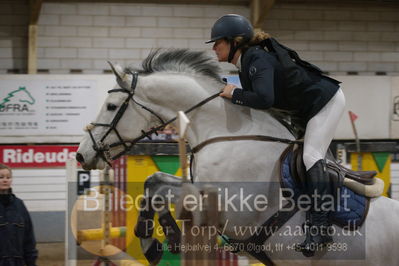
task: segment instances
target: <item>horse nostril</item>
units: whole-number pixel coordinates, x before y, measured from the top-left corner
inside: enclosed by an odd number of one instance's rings
[[[84,163],[84,158],[82,154],[78,153],[76,155],[76,160],[81,163]]]

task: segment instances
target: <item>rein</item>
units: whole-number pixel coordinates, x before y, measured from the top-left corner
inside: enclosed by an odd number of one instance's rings
[[[87,130],[93,143],[93,148],[97,153],[97,155],[103,159],[108,165],[112,166],[110,161],[114,160],[125,154],[130,148],[141,140],[145,138],[151,139],[151,134],[156,133],[160,130],[164,129],[166,125],[170,124],[176,120],[177,116],[165,122],[162,119],[162,118],[151,109],[141,104],[134,99],[134,95],[138,77],[138,72],[131,72],[132,76],[133,76],[130,90],[124,88],[108,90],[108,93],[119,92],[127,93],[128,95],[121,106],[110,124],[100,123],[91,123],[92,127],[87,126]],[[129,104],[130,100],[159,119],[161,123],[158,127],[154,127],[147,131],[142,130],[142,134],[138,137],[132,140],[123,140],[121,136],[116,128],[117,124],[121,119]],[[231,136],[215,137],[204,141],[191,149],[192,154],[199,152],[204,147],[209,144],[220,142],[228,141],[251,140],[260,141],[277,142],[289,144],[299,144],[304,142],[300,140],[292,140],[261,135],[247,135],[243,136]],[[195,105],[183,112],[187,114],[200,107],[219,96],[221,92],[218,92],[203,100]],[[101,126],[109,128],[101,138],[99,142],[97,143],[91,131],[96,126]],[[111,131],[114,131],[119,140],[119,141],[108,145],[103,143],[105,139]],[[123,146],[124,150],[113,156],[110,155],[110,148],[116,147],[119,146]]]
[[[147,131],[142,131],[142,135],[130,141],[126,141],[128,142],[130,146],[129,148],[134,145],[141,140],[145,138],[150,138],[150,135],[154,133],[165,128],[165,126],[173,122],[177,119],[177,116],[163,123],[162,124]],[[217,93],[207,98],[195,105],[183,112],[185,113],[189,113],[195,109],[202,106],[203,105],[212,100],[220,95],[220,92]],[[113,160],[121,156],[125,153],[126,153],[127,149],[112,157],[112,161]],[[125,145],[123,144],[127,142],[119,142],[109,145],[109,147],[113,147],[121,145]]]

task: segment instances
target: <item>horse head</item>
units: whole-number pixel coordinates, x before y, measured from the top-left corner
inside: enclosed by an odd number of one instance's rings
[[[142,130],[156,125],[161,119],[147,106],[144,86],[138,77],[138,72],[124,71],[120,65],[109,63],[116,78],[117,84],[115,88],[108,91],[108,96],[103,104],[95,121],[86,126],[85,130],[86,132],[80,144],[76,157],[84,169],[101,169],[128,150],[132,145],[131,141],[140,138],[144,138]]]
[[[223,84],[219,75],[220,70],[215,60],[203,52],[193,51],[182,49],[173,49],[171,50],[157,50],[153,52],[143,61],[141,73],[128,69],[123,70],[122,66],[110,64],[117,81],[116,88],[108,91],[109,94],[96,119],[85,128],[86,133],[80,144],[76,157],[85,169],[101,169],[128,150],[133,144],[156,131],[150,128],[161,129],[165,121],[170,119],[175,115],[177,110],[185,110],[209,96],[211,91],[204,90],[204,86],[213,88],[213,93],[217,92]]]

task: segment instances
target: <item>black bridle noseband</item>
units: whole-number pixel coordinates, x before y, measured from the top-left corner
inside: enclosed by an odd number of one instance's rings
[[[145,138],[151,139],[151,135],[159,130],[163,130],[165,126],[175,121],[178,117],[175,117],[165,122],[162,118],[151,109],[141,104],[134,99],[135,89],[137,84],[138,72],[131,72],[128,74],[132,74],[132,81],[130,90],[124,88],[108,90],[108,93],[118,92],[122,92],[128,95],[117,112],[111,123],[107,124],[103,123],[91,123],[91,127],[86,127],[93,144],[93,148],[98,156],[111,166],[111,161],[116,159],[125,154],[134,145],[141,140]],[[130,100],[156,117],[162,124],[147,131],[142,130],[142,134],[133,140],[123,140],[116,127],[127,108],[129,104]],[[96,126],[108,127],[109,128],[103,136],[97,144],[91,131]],[[185,111],[186,114],[215,98],[219,96],[220,92],[218,92]],[[111,145],[104,144],[104,140],[113,130],[120,141],[110,144]],[[110,153],[110,148],[116,147],[119,146],[123,146],[124,150],[113,156]]]

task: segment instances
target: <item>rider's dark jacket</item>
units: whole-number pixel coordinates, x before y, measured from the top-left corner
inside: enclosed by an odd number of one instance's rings
[[[0,266],[21,266],[25,265],[30,266],[35,266],[36,262],[37,254],[35,238],[34,236],[32,223],[28,212],[22,200],[21,200],[12,194],[1,194],[0,197]]]
[[[284,74],[282,66],[273,52],[268,52],[260,46],[252,46],[241,54],[241,70],[239,73],[240,81],[243,89],[236,89],[233,94],[232,103],[248,106],[253,108],[262,109],[275,108],[294,112],[299,117],[302,122],[303,126],[316,114],[318,113],[335,94],[339,88],[339,83],[334,80],[327,77],[310,73],[312,79],[312,83],[308,85],[287,89],[284,84]]]

